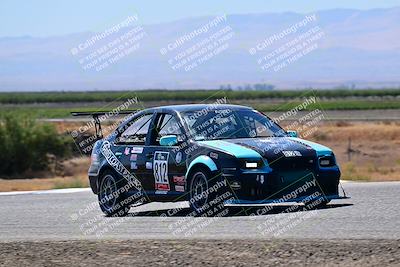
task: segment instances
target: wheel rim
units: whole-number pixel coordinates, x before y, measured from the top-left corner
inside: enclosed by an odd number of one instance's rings
[[[193,177],[192,182],[191,180],[190,194],[193,207],[197,210],[200,210],[206,204],[208,197],[207,191],[208,187],[208,184],[206,176],[201,172],[197,172]]]
[[[116,182],[113,176],[111,175],[106,175],[103,180],[102,182],[100,194],[100,198],[101,204],[107,211],[112,210],[115,205],[116,201],[116,198],[114,193],[117,192],[117,187]]]

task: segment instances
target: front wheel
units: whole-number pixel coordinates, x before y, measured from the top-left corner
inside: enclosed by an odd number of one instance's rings
[[[219,175],[212,177],[211,173],[204,169],[198,169],[190,176],[189,181],[189,205],[195,216],[220,216],[224,207],[223,204],[225,199],[224,193],[228,192],[226,191],[226,181],[221,180]]]
[[[98,199],[99,205],[103,213],[107,216],[126,216],[129,212],[130,208],[129,203],[125,203],[126,198],[125,193],[120,190],[124,184],[124,178],[118,180],[118,176],[114,172],[110,171],[105,171],[101,177],[100,184],[100,189],[98,195]]]

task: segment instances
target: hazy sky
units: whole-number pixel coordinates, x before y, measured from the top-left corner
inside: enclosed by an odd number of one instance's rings
[[[126,1],[122,0],[115,1],[105,0],[70,0],[66,1],[44,0],[0,0],[0,36],[19,36],[26,35],[39,36],[56,35],[86,31],[100,31],[109,26],[119,22],[131,14],[138,14],[141,24],[150,24],[169,21],[187,17],[207,15],[270,12],[281,12],[290,11],[302,13],[325,9],[344,8],[367,9],[400,6],[400,0],[336,0],[332,1],[324,0],[213,0],[161,0],[157,1],[147,0]]]

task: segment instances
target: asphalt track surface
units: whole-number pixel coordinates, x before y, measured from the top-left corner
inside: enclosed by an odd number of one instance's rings
[[[97,205],[97,198],[88,190],[66,190],[16,194],[0,194],[0,241],[81,240],[171,239],[266,239],[281,238],[337,240],[346,239],[400,239],[400,182],[364,183],[347,182],[342,184],[350,199],[336,200],[330,203],[327,208],[309,211],[302,211],[302,205],[285,205],[277,206],[262,215],[250,216],[257,213],[264,207],[230,207],[226,216],[215,218],[200,218],[188,216],[189,212],[186,202],[174,203],[152,203],[131,209],[130,217],[108,218],[103,216]]]

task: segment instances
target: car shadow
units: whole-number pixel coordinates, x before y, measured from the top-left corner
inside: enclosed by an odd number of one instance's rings
[[[328,204],[324,207],[321,207],[313,209],[306,209],[304,205],[298,204],[292,205],[282,205],[274,206],[270,205],[256,206],[226,206],[223,208],[228,210],[224,212],[222,217],[254,216],[260,216],[277,214],[284,213],[309,212],[315,210],[319,210],[332,209],[349,206],[351,206],[354,204]],[[178,208],[166,209],[155,210],[149,211],[136,211],[132,208],[128,216],[133,217],[187,217],[194,216],[193,211],[187,207],[183,208],[176,207]]]

